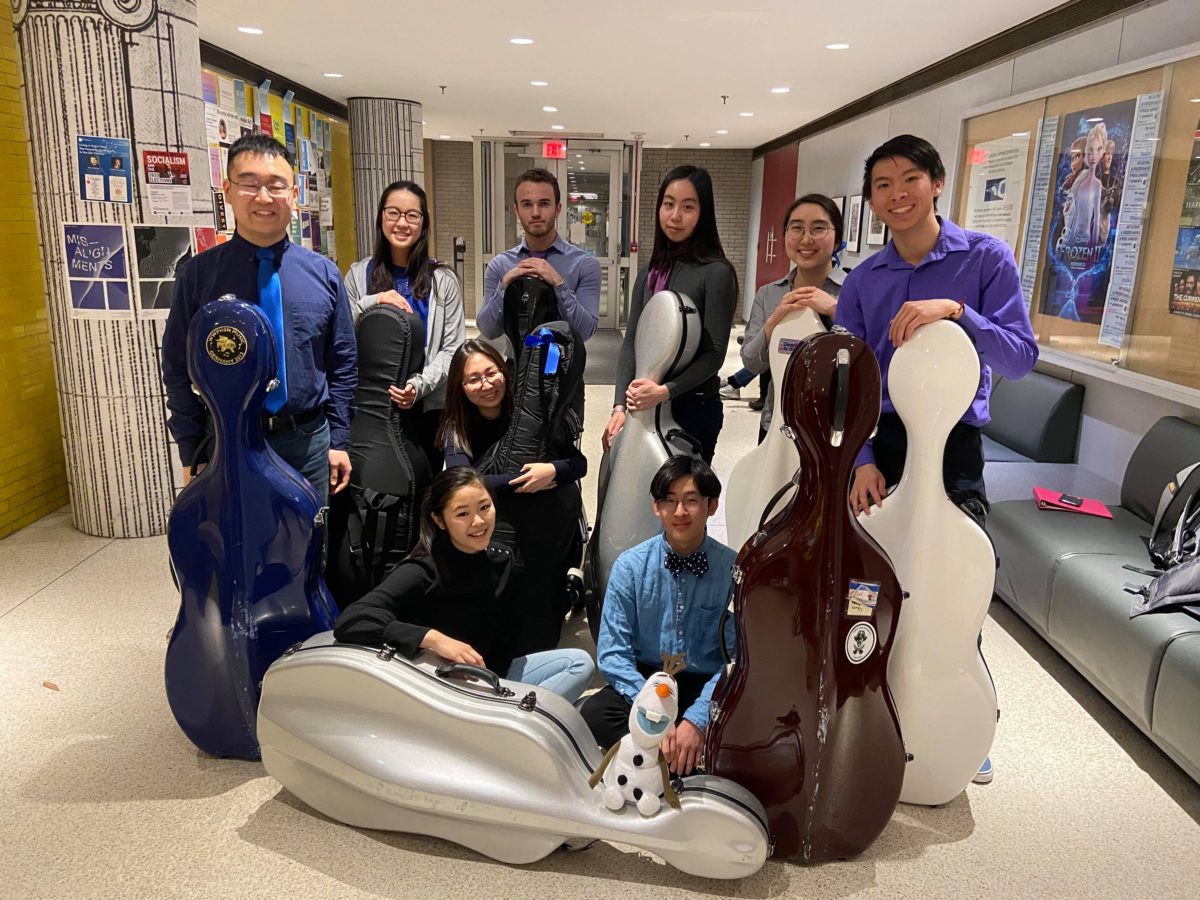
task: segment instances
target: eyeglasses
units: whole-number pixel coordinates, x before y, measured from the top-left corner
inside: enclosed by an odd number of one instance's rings
[[[465,386],[472,389],[478,389],[485,381],[491,384],[504,381],[504,374],[497,369],[493,368],[483,373],[471,376],[464,381]]]
[[[814,240],[820,240],[833,231],[832,226],[824,223],[815,223],[807,228],[803,223],[795,222],[788,225],[787,229],[787,233],[802,238],[806,234]]]
[[[383,219],[390,224],[395,224],[403,217],[409,224],[415,226],[421,224],[424,218],[423,214],[419,211],[415,210],[403,211],[394,207],[386,207],[383,211]]]
[[[292,192],[293,186],[285,182],[279,181],[264,184],[253,181],[239,181],[234,183],[239,193],[246,196],[255,197],[265,188],[271,198],[281,198]]]

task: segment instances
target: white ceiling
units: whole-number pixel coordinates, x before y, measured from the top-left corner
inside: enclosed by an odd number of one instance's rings
[[[1054,0],[948,3],[943,0],[690,0],[609,0],[604,4],[535,0],[502,3],[471,0],[414,3],[409,0],[348,0],[338,6],[313,0],[199,0],[201,38],[339,101],[358,95],[395,97],[422,102],[426,138],[506,135],[511,130],[550,131],[551,124],[564,124],[566,134],[595,131],[619,139],[641,131],[650,145],[694,146],[707,141],[714,147],[754,147],[966,47],[1060,4]],[[237,32],[240,24],[264,29],[259,37]],[[827,51],[825,43],[850,42],[849,50]],[[512,46],[510,37],[532,37],[533,45]],[[790,86],[790,94],[771,94],[774,86]],[[547,80],[549,87],[531,87],[531,80]],[[343,78],[324,78],[324,72],[342,72]],[[557,106],[558,113],[542,112],[543,105]]]

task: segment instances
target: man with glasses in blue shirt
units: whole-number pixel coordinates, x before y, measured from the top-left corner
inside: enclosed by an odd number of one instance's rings
[[[518,176],[514,188],[514,211],[524,231],[524,238],[517,246],[496,256],[489,262],[484,275],[484,302],[477,315],[476,324],[482,336],[494,339],[503,334],[503,301],[506,288],[514,279],[524,276],[538,277],[553,287],[560,315],[585,342],[594,334],[598,327],[601,278],[600,265],[591,254],[566,242],[556,232],[556,220],[561,211],[561,191],[556,177],[546,169],[532,168]]]
[[[611,747],[628,731],[628,719],[633,701],[649,676],[660,669],[662,654],[683,656],[687,667],[677,675],[680,717],[668,730],[660,748],[672,772],[687,776],[700,764],[713,691],[724,665],[719,636],[720,620],[728,602],[735,551],[706,535],[707,520],[716,512],[721,485],[711,468],[698,456],[675,456],[664,463],[651,482],[652,506],[662,525],[662,533],[622,553],[613,565],[603,608],[597,647],[598,668],[609,684],[584,702],[580,711],[601,748]],[[725,646],[734,647],[734,624],[731,616],[725,622]]]
[[[284,146],[265,134],[244,135],[230,147],[224,193],[234,212],[237,231],[231,240],[190,259],[177,274],[169,317],[163,335],[161,368],[169,413],[168,426],[178,444],[185,485],[205,467],[205,436],[212,429],[203,403],[193,392],[187,368],[187,331],[194,314],[207,302],[228,296],[261,305],[270,322],[277,346],[284,349],[278,387],[269,393],[262,421],[264,436],[276,452],[308,479],[324,502],[350,484],[349,426],[357,377],[356,346],[350,310],[337,267],[327,258],[288,241],[296,194],[292,159]]]

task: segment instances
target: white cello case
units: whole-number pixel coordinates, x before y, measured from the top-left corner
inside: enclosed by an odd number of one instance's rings
[[[914,758],[907,764],[900,801],[923,805],[944,805],[962,792],[988,756],[997,726],[997,693],[977,643],[993,594],[996,566],[993,544],[981,527],[947,498],[942,475],[944,447],[950,431],[968,408],[980,384],[980,361],[966,332],[949,320],[925,324],[894,354],[888,375],[888,393],[906,428],[908,445],[905,469],[898,486],[869,514],[858,517],[861,524],[889,555],[907,597],[899,617],[887,675],[906,749]]]
[[[544,858],[572,838],[606,839],[654,852],[681,871],[711,879],[750,876],[762,866],[769,852],[765,811],[749,792],[727,779],[700,774],[676,782],[680,806],[645,818],[632,806],[613,812],[604,807],[601,790],[587,785],[602,756],[585,722],[571,703],[551,691],[495,678],[473,682],[439,676],[439,658],[426,652],[411,661],[376,648],[336,643],[328,631],[288,650],[265,674],[257,723],[264,767],[285,789],[322,814],[350,826],[427,835],[449,840],[507,864],[526,864]]]
[[[602,604],[611,568],[621,553],[659,533],[661,525],[653,511],[649,490],[652,477],[670,456],[693,452],[686,442],[669,439],[670,431],[680,429],[671,416],[670,399],[652,409],[627,412],[625,424],[612,443],[601,468],[594,567],[598,596]],[[698,351],[702,326],[695,303],[687,295],[661,290],[647,301],[639,318],[635,340],[635,379],[648,379],[661,384],[688,367]]]
[[[790,355],[800,341],[811,335],[825,330],[820,318],[812,309],[795,310],[785,316],[773,330],[769,352],[770,371],[774,386],[771,425],[762,443],[745,455],[734,467],[728,479],[725,508],[727,545],[736,550],[740,549],[758,529],[767,505],[782,487],[792,480],[800,463],[794,443],[779,430],[783,423],[779,408],[783,381]],[[785,498],[781,498],[775,509],[783,508]]]

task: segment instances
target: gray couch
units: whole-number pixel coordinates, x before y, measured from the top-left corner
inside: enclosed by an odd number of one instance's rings
[[[1018,380],[1012,381],[996,377],[989,400],[990,422],[982,428],[985,460],[989,462],[1008,462],[1071,463],[1075,461],[1084,392],[1083,386],[1035,371]]]
[[[1146,584],[1150,579],[1121,568],[1126,563],[1145,568],[1150,566],[1145,543],[1161,492],[1179,470],[1200,459],[1200,427],[1173,416],[1159,420],[1142,439],[1127,466],[1112,520],[1065,512],[1039,510],[1031,498],[994,502],[987,524],[998,555],[996,593],[1195,780],[1200,781],[1200,620],[1185,613],[1154,614],[1128,619],[1133,596],[1123,591],[1124,583]],[[1061,490],[1065,486],[1041,481],[1044,487]]]

